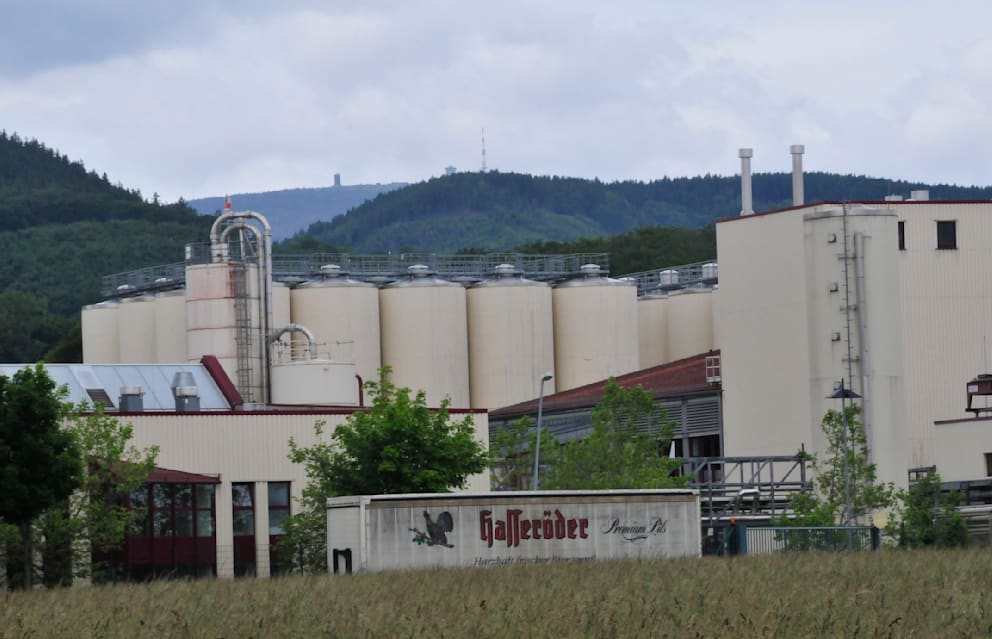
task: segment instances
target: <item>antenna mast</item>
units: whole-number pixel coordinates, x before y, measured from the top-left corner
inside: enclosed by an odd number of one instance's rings
[[[487,172],[486,152],[485,145],[485,133],[483,127],[482,132],[482,142],[481,155],[482,159],[481,168],[481,172],[483,173]]]

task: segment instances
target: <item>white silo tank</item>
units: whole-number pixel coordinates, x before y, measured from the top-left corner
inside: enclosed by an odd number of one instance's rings
[[[357,374],[365,381],[378,380],[378,371],[381,366],[379,292],[376,285],[348,278],[336,265],[327,265],[321,269],[324,278],[299,284],[290,292],[290,305],[292,322],[306,327],[315,335],[320,355],[336,361],[347,361],[355,363]]]
[[[620,280],[603,277],[598,265],[584,265],[582,269],[583,277],[562,283],[552,290],[554,329],[554,343],[556,367],[556,387],[559,392],[637,370],[639,366],[636,283],[630,280]]]
[[[639,359],[639,368],[642,369],[670,362],[668,340],[668,295],[656,293],[639,297],[637,303]]]
[[[712,289],[706,288],[685,289],[671,293],[668,303],[668,337],[670,362],[709,351],[714,348],[713,314],[712,305],[713,300]]]
[[[544,373],[554,370],[554,343],[551,290],[547,284],[514,276],[512,265],[499,265],[496,279],[484,281],[466,291],[468,325],[471,407],[493,409],[533,399],[538,395],[540,380]],[[545,394],[555,393],[555,383],[554,379],[545,384]]]
[[[108,300],[95,304],[84,306],[81,312],[82,347],[84,364],[113,364],[120,363],[119,313],[120,303],[114,300]]]
[[[198,361],[205,355],[214,355],[245,400],[260,401],[263,396],[261,390],[261,366],[258,270],[255,266],[240,267],[230,263],[213,263],[186,266],[187,357],[189,361]],[[235,295],[239,290],[243,291],[248,328],[245,332],[248,342],[245,350],[247,367],[244,372],[245,384],[239,372],[237,339],[239,331],[235,300]],[[243,277],[242,284],[236,282]]]
[[[289,286],[282,282],[272,282],[272,293],[273,325],[269,330],[276,330],[291,323],[291,290]]]
[[[438,406],[444,397],[450,397],[452,407],[463,408],[470,406],[468,350],[466,307],[466,292],[462,285],[431,277],[426,266],[416,265],[410,267],[411,278],[391,284],[380,290],[381,347],[383,364],[392,367],[392,381],[398,386],[425,390],[428,406]]]
[[[139,295],[134,297],[123,298],[120,302],[120,306],[118,314],[119,328],[119,347],[120,363],[154,363],[156,354],[155,310],[154,297],[150,295]]]
[[[155,342],[156,352],[155,363],[183,363],[187,362],[186,299],[184,288],[157,293],[154,300],[155,310]]]

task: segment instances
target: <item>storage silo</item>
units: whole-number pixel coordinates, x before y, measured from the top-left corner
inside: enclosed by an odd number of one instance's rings
[[[374,284],[349,278],[335,265],[327,265],[321,269],[322,279],[305,282],[292,289],[290,296],[291,322],[307,327],[318,340],[320,357],[328,357],[335,361],[348,361],[354,363],[358,374],[365,381],[377,380],[381,364],[379,291]]]
[[[291,323],[291,290],[289,286],[282,282],[272,282],[272,293],[273,325],[269,330],[275,330]]]
[[[187,329],[186,297],[184,288],[157,293],[154,300],[155,310],[155,363],[187,363]]]
[[[629,280],[620,280],[604,277],[598,265],[583,265],[581,278],[570,280],[555,287],[552,292],[554,327],[554,343],[556,367],[556,387],[559,392],[637,370],[639,365],[636,282]]]
[[[154,295],[138,295],[121,299],[118,315],[119,329],[119,363],[154,363],[156,355],[156,345],[155,312]]]
[[[246,401],[262,400],[262,371],[259,328],[258,269],[252,265],[247,266],[224,262],[206,264],[188,265],[186,269],[187,354],[188,361],[198,361],[205,355],[215,356]],[[241,344],[239,349],[239,333],[241,337]]]
[[[437,407],[445,396],[450,397],[452,407],[470,407],[470,395],[466,303],[466,292],[462,285],[430,276],[427,266],[415,265],[410,267],[410,278],[390,284],[379,291],[382,362],[392,368],[392,381],[398,386],[425,390],[428,405]]]
[[[637,305],[639,360],[639,368],[643,369],[669,362],[668,327],[668,295],[661,293],[652,293],[638,298]]]
[[[551,289],[547,284],[517,277],[512,266],[504,264],[496,267],[496,278],[484,281],[466,291],[468,326],[471,407],[493,409],[533,399],[538,395],[538,386],[544,373],[554,370],[554,342]],[[550,385],[545,385],[545,394],[555,393],[555,383],[553,378]]]
[[[83,364],[114,364],[120,362],[119,314],[120,304],[114,300],[108,300],[95,304],[84,306],[81,312],[81,321],[83,360]]]
[[[668,324],[669,362],[706,352],[714,348],[713,313],[712,305],[713,299],[712,288],[695,288],[675,291],[670,295],[668,303]]]

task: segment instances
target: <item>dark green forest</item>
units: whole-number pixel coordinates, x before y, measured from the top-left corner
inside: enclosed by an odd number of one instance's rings
[[[619,234],[647,226],[702,228],[721,218],[740,213],[740,178],[709,175],[690,178],[665,178],[649,182],[632,181],[609,183],[583,179],[490,172],[486,173],[460,173],[433,179],[382,195],[328,222],[317,222],[284,244],[288,247],[330,245],[361,252],[421,250],[441,252],[470,248],[501,250],[536,242],[564,242]],[[908,195],[911,190],[929,188],[933,199],[992,199],[992,187],[934,186],[862,176],[810,173],[804,177],[807,202],[833,200],[881,201],[889,193]],[[791,206],[791,174],[766,173],[753,176],[754,210],[773,210]]]
[[[106,175],[100,175],[36,140],[28,140],[0,131],[0,256],[0,362],[33,362],[42,357],[52,361],[77,361],[81,355],[78,334],[79,313],[82,306],[100,300],[100,276],[145,266],[181,261],[185,243],[206,238],[213,218],[199,215],[182,201],[168,206],[145,201],[140,193],[111,183]]]

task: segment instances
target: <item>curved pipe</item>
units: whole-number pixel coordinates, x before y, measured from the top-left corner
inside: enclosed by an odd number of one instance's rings
[[[316,340],[314,335],[309,329],[302,325],[298,324],[288,324],[270,333],[266,344],[270,344],[276,341],[283,335],[288,332],[294,332],[303,334],[306,338],[308,342],[306,351],[307,355],[307,359],[316,359],[316,347],[315,349]]]
[[[242,211],[238,212],[228,211],[217,217],[212,225],[210,235],[212,260],[217,263],[227,259],[227,246],[221,239],[227,237],[220,230],[222,224],[228,220],[237,220],[247,227],[246,219],[252,219],[260,223],[263,228],[261,252],[262,264],[259,276],[262,281],[260,286],[261,300],[261,323],[260,330],[261,342],[268,344],[267,337],[273,323],[272,290],[272,229],[265,216],[253,211]],[[262,375],[261,386],[263,394],[263,403],[268,403],[270,395],[269,382],[269,369],[270,365],[268,347],[262,351]],[[258,238],[256,229],[252,229]]]

